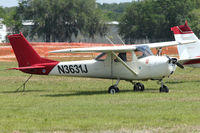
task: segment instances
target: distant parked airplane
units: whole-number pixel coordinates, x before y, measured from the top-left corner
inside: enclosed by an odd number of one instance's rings
[[[196,40],[196,41],[190,44],[184,45],[179,45],[177,46],[180,59],[179,58],[179,62],[183,65],[192,67],[197,68],[199,68],[200,66],[200,41],[197,36],[196,36],[188,25],[187,20],[184,25],[176,26],[171,28],[174,34],[175,40],[179,42],[186,40]]]

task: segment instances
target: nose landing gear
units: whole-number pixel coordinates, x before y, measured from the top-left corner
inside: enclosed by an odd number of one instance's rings
[[[168,93],[169,92],[169,88],[165,85],[164,84],[162,79],[158,81],[161,83],[160,92],[164,92]]]

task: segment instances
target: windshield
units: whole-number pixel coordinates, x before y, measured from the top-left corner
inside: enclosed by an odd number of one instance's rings
[[[135,51],[136,55],[138,58],[139,59],[149,56],[153,55],[153,54],[150,49],[147,45],[143,45],[145,46],[137,46]]]

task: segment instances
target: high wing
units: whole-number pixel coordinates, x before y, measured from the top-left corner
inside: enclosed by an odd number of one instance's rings
[[[90,52],[102,52],[107,53],[112,51],[117,52],[115,51],[120,52],[131,51],[136,49],[136,45],[128,45],[126,46],[113,46],[97,47],[81,48],[65,49],[53,51],[49,52],[52,53],[76,53],[81,52],[79,53]]]
[[[138,46],[142,46],[145,45],[150,47],[148,48],[159,48],[171,46],[186,44],[193,43],[197,41],[195,40],[185,40],[180,42],[174,41],[164,42],[154,43],[142,44],[132,45],[118,46],[114,46],[98,47],[81,48],[65,49],[53,51],[49,52],[52,53],[77,53],[94,52],[101,52],[108,53],[113,51],[114,52],[124,52],[129,51],[136,50],[137,45]]]

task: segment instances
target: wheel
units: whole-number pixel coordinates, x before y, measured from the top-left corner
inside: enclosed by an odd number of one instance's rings
[[[136,91],[144,91],[144,85],[143,84],[138,82],[138,83],[135,84],[133,90]]]
[[[116,86],[110,86],[108,90],[108,93],[113,94],[117,93],[118,91],[119,93],[119,88]]]
[[[120,92],[119,88],[116,86],[115,88],[117,92]]]
[[[168,87],[164,85],[161,87],[160,88],[160,92],[164,92],[168,93],[169,91]]]

